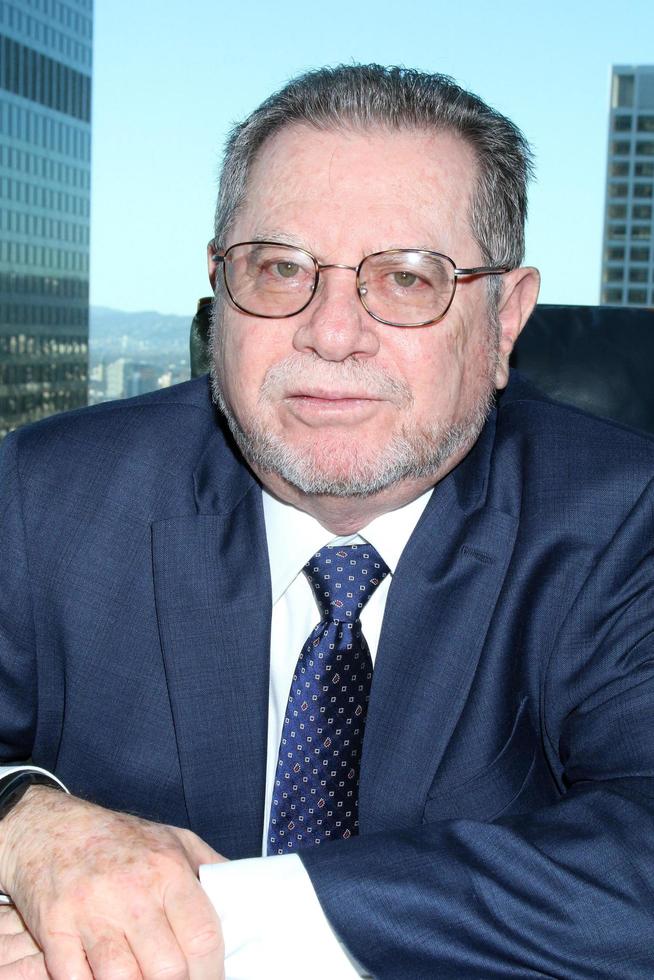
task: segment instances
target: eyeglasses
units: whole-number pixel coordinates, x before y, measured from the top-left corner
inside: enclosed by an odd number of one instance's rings
[[[357,267],[339,264],[321,264],[309,251],[287,244],[265,241],[236,243],[225,250],[216,250],[211,259],[222,266],[225,286],[233,305],[244,313],[265,318],[284,318],[293,316],[304,310],[315,296],[322,271],[335,268],[355,271],[357,294],[366,311],[379,322],[398,327],[417,327],[432,324],[443,318],[451,306],[459,278],[505,274],[511,267],[500,266],[457,268],[452,259],[437,252],[420,249],[392,249],[374,253],[363,258]]]

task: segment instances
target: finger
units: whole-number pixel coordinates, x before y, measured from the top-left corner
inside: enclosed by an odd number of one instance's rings
[[[9,935],[4,935],[0,936],[0,964],[7,964],[36,953],[40,952],[38,947],[28,932],[24,930],[21,932]]]
[[[142,980],[143,976],[138,964],[125,935],[111,929],[107,929],[102,934],[83,937],[84,947],[89,968],[95,980],[114,980],[118,978],[122,980]]]
[[[60,931],[48,930],[45,936],[39,938],[42,942],[46,968],[48,976],[55,980],[93,980],[93,976],[89,967],[88,962],[80,941],[78,937],[70,936]]]
[[[23,958],[17,962],[0,967],[0,980],[49,980],[50,976],[47,972],[42,954],[36,954]]]
[[[189,980],[220,980],[224,975],[224,947],[221,927],[217,913],[198,882],[191,878],[184,887],[170,887],[164,897],[164,908],[172,929],[187,961]]]
[[[168,920],[162,909],[149,908],[143,910],[142,914],[133,915],[131,926],[127,931],[127,939],[142,973],[146,977],[164,977],[168,980],[175,980],[188,977],[187,961]]]

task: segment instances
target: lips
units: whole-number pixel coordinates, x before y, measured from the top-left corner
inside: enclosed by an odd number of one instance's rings
[[[324,401],[352,401],[379,400],[379,396],[366,392],[339,391],[318,389],[290,391],[285,396],[286,398],[301,399],[312,399]]]
[[[292,417],[304,424],[314,426],[354,424],[363,422],[375,414],[383,400],[368,393],[339,391],[312,388],[308,390],[299,390],[283,395],[283,402]]]

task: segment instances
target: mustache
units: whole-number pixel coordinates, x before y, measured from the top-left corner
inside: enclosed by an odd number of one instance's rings
[[[402,407],[411,405],[414,399],[410,388],[406,383],[394,377],[382,368],[374,366],[364,360],[349,359],[341,362],[325,361],[317,355],[295,353],[269,368],[266,372],[260,390],[259,399],[284,396],[287,392],[327,388],[342,393],[355,392],[359,395],[390,401]]]

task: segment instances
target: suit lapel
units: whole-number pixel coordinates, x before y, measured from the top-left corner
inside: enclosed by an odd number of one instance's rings
[[[217,438],[212,440],[195,477],[198,514],[156,522],[152,527],[155,597],[166,673],[177,741],[190,828],[228,857],[252,856],[261,849],[265,776],[271,606],[269,568],[260,491],[243,466],[225,454]]]
[[[513,548],[518,519],[486,504],[485,493],[494,429],[490,422],[478,444],[460,466],[438,485],[398,564],[388,596],[376,662],[363,752],[360,793],[360,820],[364,831],[414,825],[421,818],[425,798],[464,705]]]

